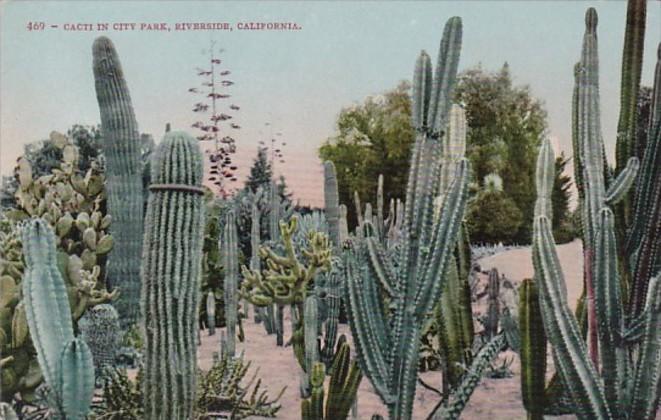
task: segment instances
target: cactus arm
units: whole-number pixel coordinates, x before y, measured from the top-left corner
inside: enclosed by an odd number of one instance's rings
[[[390,404],[397,398],[392,395],[388,386],[389,382],[389,365],[387,361],[387,354],[393,346],[386,334],[390,330],[383,313],[377,287],[372,276],[362,274],[354,255],[350,251],[346,257],[347,283],[345,289],[347,308],[351,320],[350,325],[355,342],[359,362],[363,371],[367,373],[375,389],[383,401]]]
[[[369,253],[370,266],[378,279],[381,285],[389,296],[396,296],[396,277],[391,262],[389,261],[384,249],[380,245],[379,241],[374,237],[369,237],[365,239]]]
[[[535,179],[537,195],[534,212],[535,216],[545,216],[552,221],[552,194],[555,171],[555,159],[549,138],[545,138],[538,153]]]
[[[463,410],[482,377],[483,373],[486,368],[505,345],[505,340],[502,334],[495,336],[487,345],[482,347],[476,356],[460,384],[451,395],[451,401],[446,407],[440,406],[430,416],[432,420],[451,420],[458,419]]]
[[[89,412],[94,392],[94,367],[91,353],[89,348],[83,340],[75,338],[65,344],[61,353],[59,366],[60,376],[59,378],[62,395],[62,410],[66,419],[77,420],[84,420]]]
[[[386,232],[385,233],[384,214],[383,210],[384,204],[384,179],[383,174],[379,174],[377,184],[377,198],[376,209],[377,215],[375,224],[379,240],[383,240],[385,236]]]
[[[353,403],[356,398],[358,387],[362,378],[362,374],[355,361],[350,361],[350,352],[349,345],[345,342],[339,348],[336,359],[333,365],[331,377],[329,383],[325,412],[325,419],[346,419]]]
[[[637,102],[640,86],[642,68],[646,14],[646,0],[634,0],[628,2],[626,27],[622,61],[620,109],[617,131],[616,153],[617,171],[622,171],[627,164],[627,159],[636,154],[636,126]]]
[[[540,282],[540,303],[543,309],[543,317],[545,329],[557,355],[556,360],[560,362],[560,367],[565,383],[573,386],[570,390],[572,398],[579,409],[577,413],[585,418],[595,418],[608,419],[612,417],[607,403],[603,384],[597,374],[590,360],[577,323],[568,307],[566,294],[563,288],[564,280],[552,236],[548,219],[544,216],[540,216],[535,219],[533,243],[533,251],[535,258],[535,276]]]
[[[354,203],[356,212],[358,227],[362,226],[363,222],[363,218],[362,207],[359,194],[358,191],[354,191]]]
[[[61,392],[59,388],[58,371],[60,352],[62,345],[73,339],[73,326],[66,286],[57,266],[56,255],[55,235],[48,223],[41,219],[32,219],[24,226],[22,234],[23,252],[26,264],[26,268],[22,283],[24,305],[31,338],[37,353],[37,358],[47,384],[54,390],[58,399]]]
[[[610,186],[606,193],[605,201],[607,205],[612,205],[621,201],[627,194],[634,182],[639,168],[639,160],[635,157],[631,157],[626,166]]]
[[[318,304],[316,296],[310,295],[306,297],[304,304],[303,324],[304,332],[304,372],[302,384],[303,397],[307,396],[310,391],[311,376],[313,371],[313,367],[319,360],[318,335]]]
[[[661,383],[661,361],[659,357],[661,353],[661,315],[661,272],[650,280],[644,315],[645,320],[640,349],[640,356],[635,373],[633,387],[633,398],[630,413],[630,418],[654,418],[659,399],[659,394],[658,390]]]
[[[624,320],[622,310],[622,300],[620,290],[620,281],[617,271],[617,254],[614,223],[614,215],[608,207],[601,209],[600,216],[600,222],[597,231],[595,259],[595,304],[597,319],[600,320],[598,332],[602,363],[609,368],[602,369],[606,397],[612,413],[620,413],[623,407],[618,406],[623,399],[622,391],[626,388],[627,368],[627,353],[621,340],[621,336],[624,329]]]

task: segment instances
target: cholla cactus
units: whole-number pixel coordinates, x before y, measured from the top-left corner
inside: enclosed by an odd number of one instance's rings
[[[145,334],[145,360],[144,393],[145,417],[151,419],[191,418],[193,414],[196,386],[197,313],[201,275],[204,216],[203,190],[201,186],[203,165],[200,150],[196,141],[186,133],[171,132],[166,134],[157,151],[152,170],[152,181],[147,212],[142,267],[143,284],[141,308]]]
[[[104,369],[114,365],[117,351],[122,339],[118,315],[116,310],[112,305],[106,304],[102,304],[91,307],[78,322],[78,326],[81,334],[82,339],[86,342],[90,349],[93,357],[95,370],[95,375],[97,379],[102,378]]]

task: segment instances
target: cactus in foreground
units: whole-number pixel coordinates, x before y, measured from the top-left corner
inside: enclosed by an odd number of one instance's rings
[[[151,419],[180,419],[192,417],[195,398],[197,313],[201,275],[202,249],[204,234],[204,214],[203,191],[201,187],[203,167],[202,157],[196,141],[186,133],[170,132],[165,135],[158,148],[152,169],[152,180],[147,211],[143,255],[142,319],[145,324],[145,358],[144,395],[145,417]]]
[[[234,212],[230,210],[226,216],[224,230],[220,245],[222,250],[223,265],[225,270],[224,287],[224,296],[225,314],[226,332],[223,336],[225,343],[225,347],[221,350],[231,357],[235,357],[236,345],[236,329],[238,318],[238,253],[237,230]]]
[[[95,371],[95,375],[97,379],[101,378],[106,367],[114,365],[117,351],[121,342],[121,333],[117,311],[111,304],[102,304],[91,307],[78,322],[78,326],[82,337],[89,347],[93,356]]]
[[[304,357],[303,372],[301,382],[301,396],[305,398],[309,395],[310,391],[311,377],[313,374],[313,366],[319,362],[319,355],[318,336],[319,332],[318,325],[318,305],[316,296],[312,295],[308,295],[304,301],[303,321]]]
[[[411,419],[417,376],[421,327],[440,296],[448,265],[453,262],[453,252],[465,210],[469,165],[465,158],[459,162],[455,178],[446,194],[438,221],[433,223],[434,199],[438,193],[439,167],[438,154],[444,134],[457,70],[461,39],[461,20],[455,16],[447,22],[441,44],[435,80],[432,87],[431,60],[423,51],[417,61],[413,87],[413,124],[417,131],[409,175],[403,225],[403,239],[397,261],[397,271],[390,260],[384,258],[385,251],[373,234],[371,224],[365,221],[365,241],[359,241],[346,255],[347,279],[346,295],[350,324],[361,367],[388,408],[390,417],[394,419]],[[390,296],[392,309],[383,308],[380,288]]]
[[[604,183],[603,143],[599,130],[598,64],[596,27],[597,17],[595,9],[588,9],[586,16],[586,29],[581,60],[577,67],[574,100],[575,134],[574,138],[581,178],[581,203],[584,225],[584,247],[587,257],[585,270],[587,279],[592,282],[587,285],[594,301],[592,312],[588,311],[594,319],[590,326],[596,336],[601,362],[595,366],[593,349],[586,347],[577,321],[568,308],[566,287],[553,240],[549,213],[537,213],[534,221],[533,258],[536,279],[540,286],[540,303],[545,331],[554,350],[555,360],[573,405],[573,411],[580,418],[600,418],[654,419],[659,399],[658,385],[661,380],[661,275],[658,270],[647,286],[645,302],[640,314],[625,315],[620,266],[616,259],[618,244],[616,240],[615,217],[610,207],[624,197],[636,174],[637,162],[635,156],[606,190]],[[650,172],[642,171],[637,184],[637,191],[655,181],[648,177]],[[538,200],[543,200],[546,192],[542,187]],[[659,133],[655,132],[655,141],[659,141]],[[638,277],[638,272],[632,272],[633,278]],[[547,163],[546,171],[553,171]],[[601,366],[601,373],[596,367]]]
[[[95,40],[93,47],[93,65],[96,93],[100,111],[106,171],[107,205],[109,214],[114,218],[111,230],[116,245],[110,253],[107,269],[107,277],[110,288],[119,288],[121,292],[115,304],[118,310],[122,327],[126,329],[138,321],[139,316],[141,251],[143,235],[143,194],[140,137],[127,85],[118,55],[111,40],[105,37],[100,37]]]
[[[357,394],[358,387],[362,378],[362,374],[355,361],[350,361],[350,348],[346,342],[342,342],[337,351],[337,356],[333,364],[333,372],[330,378],[327,396],[324,392],[325,367],[323,363],[317,363],[313,365],[311,375],[312,392],[310,397],[301,401],[302,420],[323,420],[346,419]]]
[[[22,287],[25,310],[29,330],[45,380],[52,392],[49,404],[55,415],[68,419],[84,419],[89,412],[94,388],[94,367],[90,350],[84,341],[78,338],[74,338],[72,318],[65,283],[57,267],[55,234],[50,226],[43,219],[31,219],[24,227],[22,236],[26,266]]]

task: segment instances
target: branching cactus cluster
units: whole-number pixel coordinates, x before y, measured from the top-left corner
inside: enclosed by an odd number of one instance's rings
[[[445,132],[457,70],[462,32],[460,19],[455,17],[447,22],[441,44],[437,69],[433,78],[430,58],[424,51],[417,60],[413,86],[413,124],[417,132],[410,168],[404,215],[402,242],[396,264],[384,257],[385,250],[374,235],[371,223],[364,220],[366,237],[364,241],[358,241],[347,254],[347,278],[346,297],[351,328],[357,349],[361,367],[388,408],[390,417],[394,419],[411,419],[417,376],[421,329],[431,311],[438,301],[447,279],[445,275],[449,265],[454,263],[453,255],[465,209],[470,168],[467,159],[460,160],[453,180],[445,195],[440,213],[436,221],[434,215],[434,202],[439,193],[440,166],[442,162],[438,158]],[[453,408],[465,403],[462,398],[471,394],[463,392],[451,403]],[[385,308],[381,296],[382,291],[388,295],[391,308]],[[504,342],[499,335],[494,346],[500,348]]]
[[[626,197],[635,176],[639,172],[634,193],[643,218],[655,204],[639,197],[652,198],[650,188],[658,188],[661,180],[653,175],[659,170],[650,163],[659,161],[659,143],[661,139],[659,102],[653,105],[652,124],[640,171],[636,157],[625,159],[618,155],[618,163],[628,162],[615,179],[610,179],[603,154],[604,147],[600,131],[597,40],[597,14],[593,8],[586,12],[586,28],[581,59],[576,68],[576,83],[574,93],[574,145],[582,214],[588,298],[589,339],[586,346],[579,323],[568,308],[566,287],[551,233],[550,212],[545,204],[549,201],[552,177],[538,185],[538,205],[534,223],[533,260],[535,267],[535,280],[539,282],[539,300],[544,328],[554,351],[556,366],[566,387],[573,411],[579,418],[615,418],[638,419],[654,418],[659,398],[658,385],[661,378],[661,330],[661,275],[654,265],[639,265],[635,253],[630,272],[626,272],[626,265],[618,264],[618,250],[623,244],[617,242],[616,218],[611,207]],[[635,306],[636,294],[645,292],[640,312],[627,314],[626,306],[627,296],[622,286],[622,277],[633,279],[628,301]],[[645,17],[645,1],[630,1],[628,14]],[[646,254],[647,264],[655,261],[657,244],[647,249],[641,241],[637,252]],[[633,46],[625,41],[624,64],[635,67],[636,55],[630,50]],[[627,25],[627,39],[642,30],[640,19],[631,19]],[[648,238],[659,234],[657,226],[642,225],[636,234]],[[553,172],[551,157],[538,165],[538,175]],[[654,93],[658,101],[661,67],[657,63]],[[618,150],[628,149],[619,143],[627,139],[620,137],[618,141]],[[623,75],[624,81],[635,76]],[[653,199],[658,203],[658,195]]]
[[[116,304],[123,328],[127,328],[138,321],[139,316],[141,251],[143,236],[143,193],[140,136],[129,93],[119,58],[111,40],[105,37],[100,37],[95,40],[93,47],[93,65],[96,91],[100,112],[106,170],[107,208],[114,221],[111,230],[117,244],[109,258],[107,270],[107,277],[111,288],[120,288],[121,292]]]
[[[144,240],[142,276],[143,284],[141,307],[144,325],[145,341],[144,403],[146,419],[175,419],[192,417],[195,398],[196,379],[197,315],[201,274],[202,250],[204,234],[204,210],[202,182],[203,170],[202,158],[197,141],[187,134],[179,132],[171,132],[166,134],[160,144],[153,164]]]
[[[56,236],[49,224],[42,219],[31,219],[24,225],[22,237],[26,267],[22,283],[23,303],[29,331],[45,381],[50,388],[49,403],[55,416],[67,419],[85,419],[89,412],[94,390],[94,367],[91,353],[84,340],[74,337],[72,316],[65,283],[57,267]]]

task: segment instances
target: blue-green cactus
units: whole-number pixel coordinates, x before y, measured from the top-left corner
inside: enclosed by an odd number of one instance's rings
[[[31,338],[37,353],[38,360],[46,382],[52,392],[53,414],[69,419],[84,419],[89,412],[94,388],[94,367],[90,350],[84,341],[74,337],[72,319],[66,286],[57,266],[55,234],[47,222],[41,219],[31,219],[25,224],[22,234],[23,249],[26,266],[22,284],[24,305]]]
[[[145,336],[144,403],[146,419],[180,419],[192,417],[195,398],[197,369],[196,359],[197,337],[197,312],[199,300],[205,210],[202,187],[203,165],[202,158],[198,144],[189,134],[178,132],[168,132],[158,148],[152,168],[152,180],[146,218],[142,269],[143,285],[141,305]]]
[[[455,16],[447,22],[441,44],[436,75],[433,82],[430,57],[424,51],[416,63],[413,87],[413,124],[417,132],[410,168],[404,215],[402,243],[396,265],[384,258],[385,252],[374,236],[371,224],[364,220],[366,235],[364,243],[359,242],[346,255],[347,278],[346,297],[351,330],[355,341],[361,367],[388,408],[392,419],[411,419],[417,374],[421,327],[440,296],[448,264],[454,263],[453,252],[466,205],[468,179],[470,170],[468,161],[464,159],[459,162],[454,179],[446,193],[438,221],[434,223],[434,200],[438,193],[440,163],[437,158],[445,131],[457,69],[462,35],[461,20]],[[379,285],[390,295],[391,309],[383,308]]]
[[[231,357],[235,357],[236,345],[236,328],[238,320],[238,279],[239,275],[238,254],[237,229],[234,212],[230,210],[227,212],[223,234],[220,245],[225,273],[224,282],[224,300],[226,331],[224,335],[225,348],[221,350]]]

